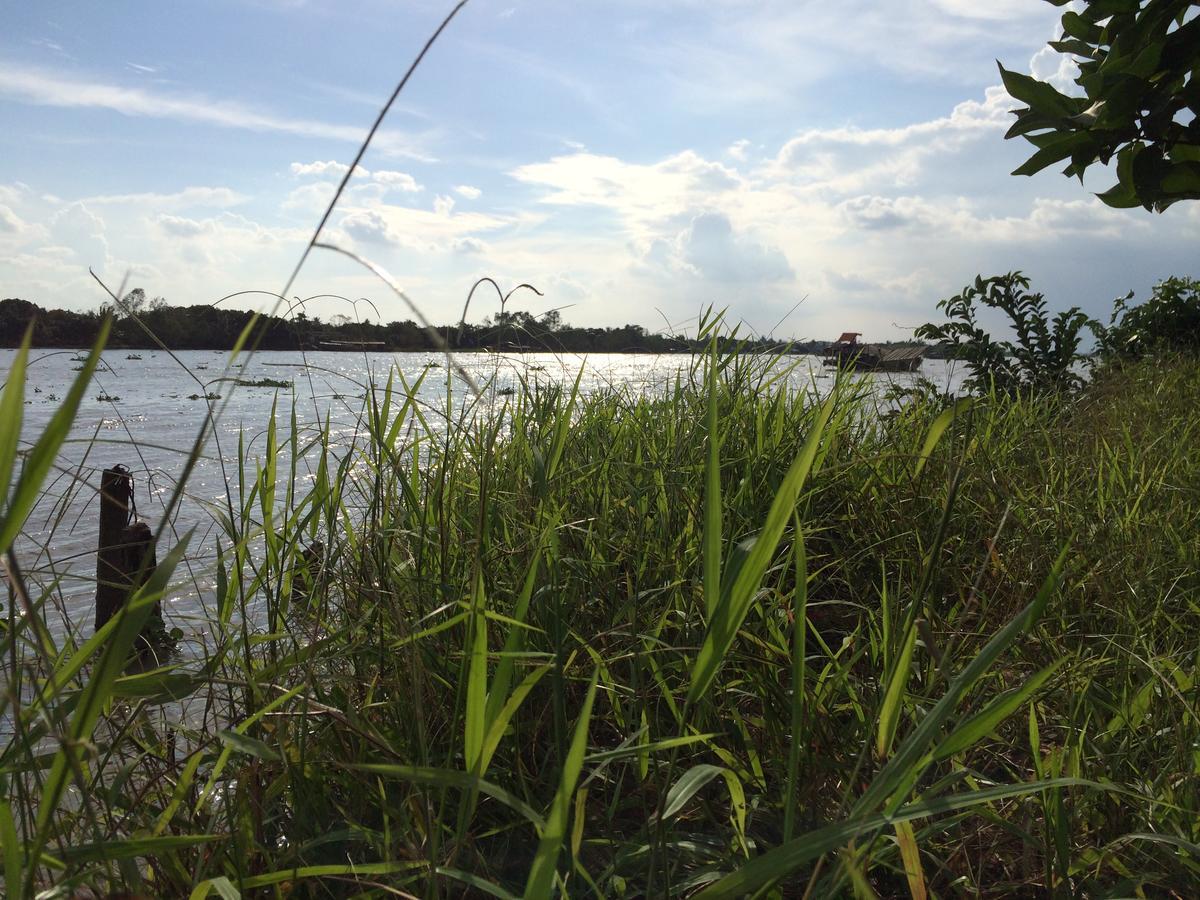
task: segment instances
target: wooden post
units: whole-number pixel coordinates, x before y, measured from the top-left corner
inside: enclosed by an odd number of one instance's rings
[[[145,522],[129,522],[132,493],[132,479],[128,470],[121,465],[103,471],[101,484],[99,541],[97,557],[97,585],[95,626],[98,630],[119,611],[134,591],[151,576],[156,567],[156,551],[151,530]],[[161,603],[156,603],[138,641],[139,654],[144,653],[164,631],[161,614]]]
[[[127,595],[128,583],[123,567],[125,555],[122,540],[122,533],[128,521],[132,490],[132,478],[125,466],[117,466],[102,472],[100,496],[99,534],[97,558],[97,581],[95,626],[98,630],[119,611]]]
[[[151,529],[146,522],[138,521],[123,527],[121,534],[123,576],[126,585],[122,603],[139,587],[153,575],[157,565],[156,550]],[[156,642],[161,643],[161,637],[164,633],[160,601],[156,602],[144,626],[137,645],[141,650],[152,649]]]

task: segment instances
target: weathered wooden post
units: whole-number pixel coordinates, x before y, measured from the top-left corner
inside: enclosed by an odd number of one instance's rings
[[[157,564],[153,534],[146,522],[130,520],[132,497],[132,477],[125,466],[117,466],[103,471],[100,495],[100,522],[97,561],[96,629],[100,628],[119,611],[132,593],[153,574]],[[160,603],[156,603],[138,641],[137,647],[140,656],[153,648],[164,633]]]
[[[132,493],[132,478],[127,467],[117,466],[103,471],[101,478],[95,626],[98,630],[119,611],[127,595],[128,583],[123,567],[125,556],[121,533],[128,523]]]

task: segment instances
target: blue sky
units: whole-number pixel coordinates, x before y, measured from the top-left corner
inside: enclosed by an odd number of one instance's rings
[[[852,329],[878,339],[900,339],[975,275],[1023,269],[1056,309],[1076,305],[1105,316],[1114,297],[1172,274],[1200,275],[1200,204],[1179,203],[1163,215],[1105,209],[1090,193],[1109,186],[1103,171],[1082,186],[1049,170],[1029,180],[1008,175],[1028,155],[1027,144],[1002,140],[1012,103],[1000,89],[995,60],[1064,85],[1071,74],[1047,48],[1061,10],[1039,0],[672,1],[571,3],[472,0],[433,49],[394,109],[333,217],[325,237],[388,268],[434,322],[452,321],[476,277],[535,284],[546,296],[519,295],[532,313],[560,306],[571,323],[684,327],[706,303],[725,308],[758,332],[817,338]],[[235,290],[279,290],[382,101],[451,3],[302,0],[217,0],[203,4],[43,2],[8,6],[0,34],[0,294],[76,309],[96,308],[105,298],[86,270],[179,304],[210,302]],[[410,317],[397,300],[348,259],[317,253],[292,292],[370,297],[386,320]],[[310,311],[325,317],[351,311],[338,301],[319,301]]]

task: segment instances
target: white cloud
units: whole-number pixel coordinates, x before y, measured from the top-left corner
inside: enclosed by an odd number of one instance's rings
[[[476,200],[480,198],[482,194],[482,190],[474,186],[462,184],[454,187],[455,192],[466,199],[471,200]]]
[[[422,186],[409,174],[398,171],[381,170],[374,173],[374,180],[378,183],[392,189],[413,193],[423,190]]]
[[[728,217],[721,213],[705,212],[695,217],[682,237],[680,245],[683,260],[703,278],[720,283],[734,283],[744,285],[792,279],[794,274],[785,256],[777,248],[760,244],[735,233]]]
[[[357,241],[375,244],[395,244],[399,242],[397,236],[392,233],[387,222],[379,212],[374,210],[366,210],[352,213],[342,218],[340,226],[350,237]]]
[[[203,207],[226,209],[245,203],[249,198],[242,194],[229,188],[196,186],[186,188],[173,193],[139,193],[91,196],[84,199],[88,204],[98,206],[115,206],[119,205],[142,206],[160,210],[165,208],[180,209]]]
[[[212,220],[202,221],[166,214],[161,214],[155,220],[163,232],[174,237],[188,238],[197,237],[204,234],[210,234],[215,230]]]
[[[454,240],[451,245],[453,252],[461,254],[480,255],[486,253],[488,249],[486,243],[476,238],[470,237],[463,237]]]
[[[254,110],[234,101],[214,99],[201,95],[180,95],[157,93],[138,87],[133,88],[0,63],[0,94],[31,104],[64,108],[102,108],[132,117],[164,118],[259,132],[273,132],[354,143],[360,143],[367,133],[365,128],[285,116]],[[394,130],[377,133],[373,146],[376,150],[419,158],[428,158],[409,138]]]
[[[434,199],[433,208],[435,213],[441,216],[450,216],[455,204],[454,198],[443,195],[439,195]]]
[[[307,163],[293,162],[290,166],[290,170],[293,175],[300,177],[312,176],[316,177],[335,176],[339,178],[343,177],[349,169],[349,165],[332,160]],[[365,178],[370,177],[371,173],[363,167],[357,165],[354,176]]]
[[[747,158],[747,152],[750,146],[750,141],[746,139],[739,139],[727,148],[726,153],[732,158],[740,162],[745,162]]]
[[[8,207],[4,205],[0,205],[0,232],[18,233],[24,231],[25,227],[25,223]]]
[[[100,269],[104,267],[109,258],[109,248],[104,221],[89,209],[85,203],[77,201],[64,207],[52,216],[49,223],[52,241],[71,249],[78,263]]]

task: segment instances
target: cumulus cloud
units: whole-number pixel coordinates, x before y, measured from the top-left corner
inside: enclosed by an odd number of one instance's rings
[[[451,245],[452,251],[459,254],[470,255],[484,254],[487,250],[486,243],[476,238],[470,237],[462,237],[454,240]]]
[[[779,281],[793,278],[794,274],[785,256],[776,248],[758,243],[742,235],[736,234],[728,217],[718,212],[705,212],[695,217],[681,239],[680,246],[683,260],[703,278],[722,283],[753,283]]]
[[[293,162],[290,166],[290,170],[293,175],[300,177],[343,177],[349,169],[349,165],[332,160],[307,163]],[[360,166],[356,166],[355,176],[364,178],[370,177],[371,172]]]
[[[519,181],[543,189],[540,199],[542,203],[565,206],[595,206],[616,211],[635,235],[647,241],[662,232],[664,222],[676,225],[692,215],[699,205],[721,206],[721,196],[744,189],[746,184],[736,171],[717,162],[705,159],[693,150],[685,150],[652,164],[629,163],[615,157],[581,152],[552,158],[548,161],[520,166],[509,174]]]
[[[456,185],[454,191],[464,198],[470,200],[477,200],[482,194],[481,189],[470,185]]]
[[[25,224],[8,206],[0,205],[0,232],[17,233],[22,232],[25,228]]]
[[[398,238],[392,232],[387,222],[379,212],[374,210],[364,210],[349,214],[342,219],[340,225],[343,231],[356,241],[374,244],[398,244]]]
[[[837,208],[850,227],[871,230],[888,230],[914,226],[929,226],[936,217],[931,206],[918,198],[908,197],[859,196],[842,201]]]
[[[374,172],[374,180],[385,187],[406,192],[418,192],[423,189],[410,174],[398,171],[383,170]]]
[[[105,222],[82,202],[75,202],[66,206],[53,215],[50,221],[51,238],[55,243],[71,248],[76,260],[83,265],[101,267],[106,264],[109,257],[109,247],[105,232]]]
[[[434,212],[441,216],[449,216],[454,208],[455,202],[453,198],[445,195],[438,195],[435,199],[433,205]]]
[[[164,233],[173,237],[184,238],[193,238],[213,231],[213,224],[211,220],[205,221],[198,221],[193,219],[166,214],[161,214],[156,219],[158,226]]]

